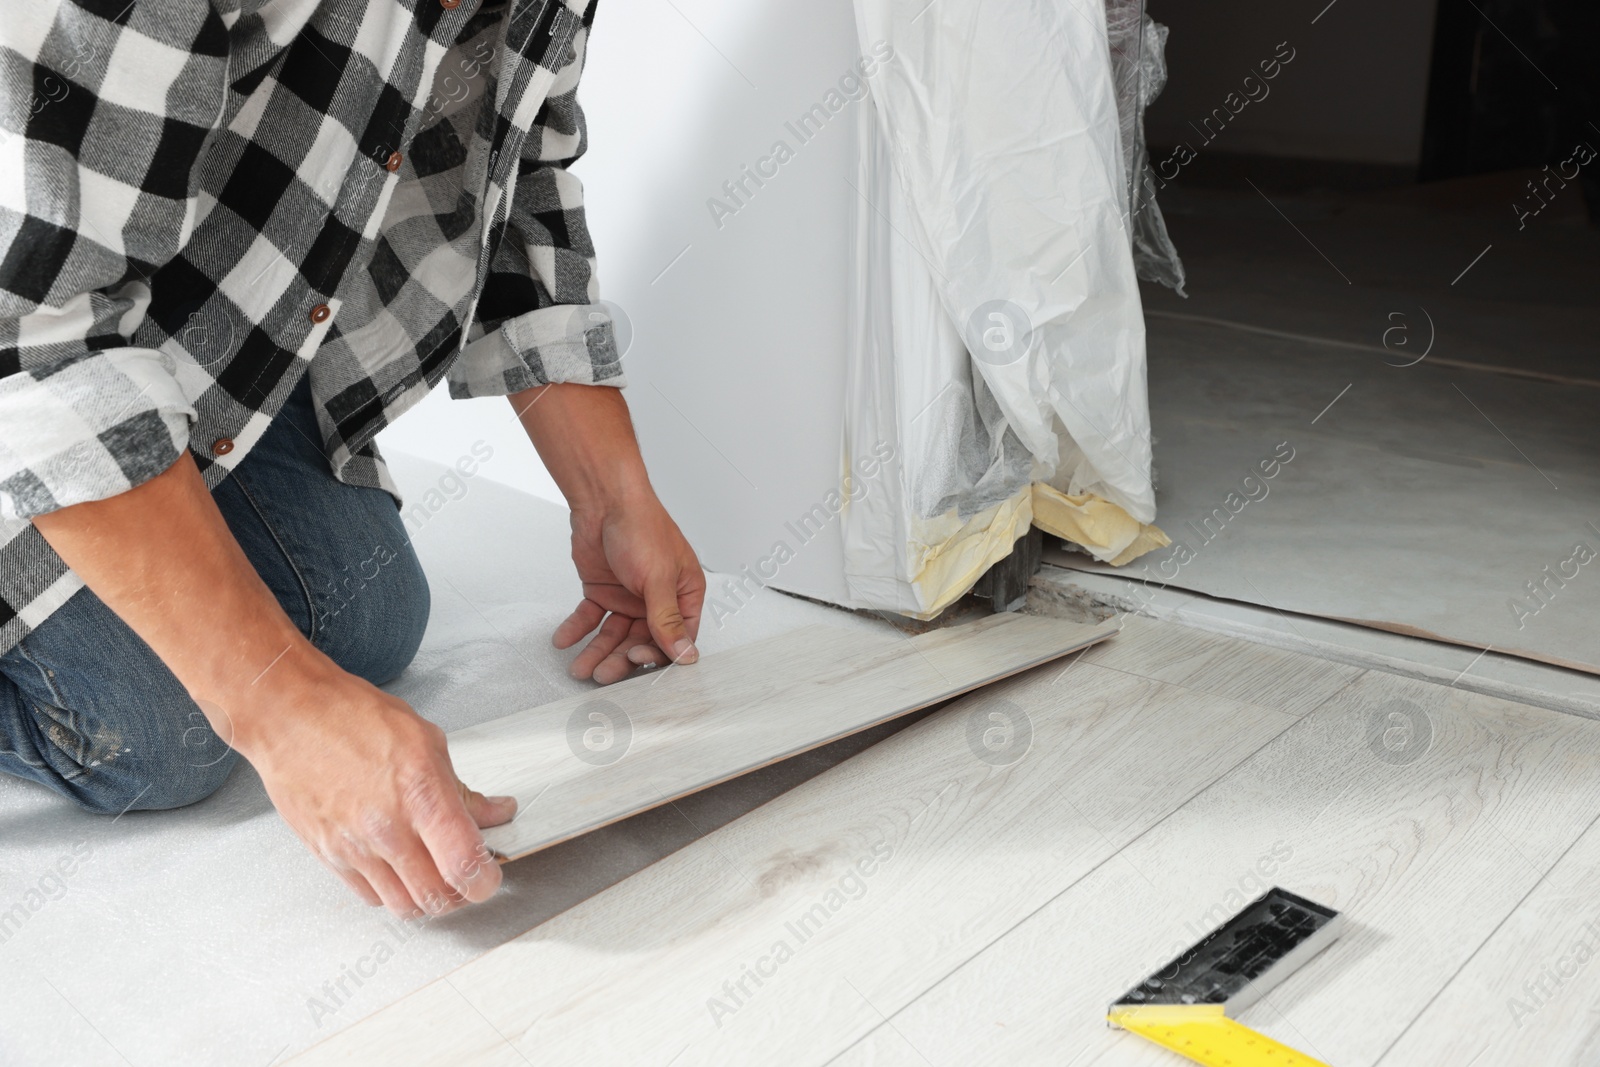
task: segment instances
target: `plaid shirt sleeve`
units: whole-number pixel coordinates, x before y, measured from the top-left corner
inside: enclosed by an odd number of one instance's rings
[[[498,232],[474,327],[474,338],[448,371],[452,397],[502,395],[549,383],[570,382],[620,387],[625,384],[610,315],[599,302],[595,252],[586,224],[581,183],[568,169],[586,149],[586,125],[576,96],[595,6],[590,4],[572,41],[568,60],[560,70],[522,148],[507,216]]]
[[[197,201],[190,171],[225,102],[227,30],[211,5],[200,0],[125,7],[36,0],[8,6],[0,31],[0,518],[17,520],[126,491],[166,469],[185,451],[194,410],[179,385],[172,357],[130,343],[150,300],[149,277],[181,248],[194,224]]]

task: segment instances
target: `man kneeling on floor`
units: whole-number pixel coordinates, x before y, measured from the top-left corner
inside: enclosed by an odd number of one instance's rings
[[[566,171],[586,145],[575,93],[594,9],[591,0],[310,0],[97,4],[44,0],[9,8],[0,28],[0,687],[0,770],[38,782],[99,813],[178,807],[209,796],[243,754],[296,834],[364,899],[409,916],[488,898],[501,880],[479,830],[512,818],[515,801],[476,794],[454,776],[442,732],[379,688],[410,663],[425,629],[430,597],[373,436],[448,377],[452,397],[505,395],[572,508],[572,550],[585,598],[554,634],[562,649],[599,629],[572,665],[576,676],[614,682],[639,665],[692,661],[704,583],[695,555],[652,491],[630,427],[613,328],[598,295],[579,182]],[[330,602],[351,573],[364,577],[359,593]]]

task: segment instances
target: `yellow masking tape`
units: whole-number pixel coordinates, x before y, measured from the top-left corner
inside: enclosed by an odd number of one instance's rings
[[[1121,566],[1151,550],[1170,545],[1170,539],[1157,526],[1140,523],[1119,506],[1092,493],[1069,496],[1044,483],[1035,483],[1032,488],[1033,524],[1050,533],[1084,547],[1097,559],[1115,566]]]
[[[1025,490],[959,523],[953,512],[934,520],[917,520],[912,532],[913,572],[911,580],[924,607],[921,612],[906,612],[914,618],[930,619],[969,590],[988,568],[1009,554],[1015,541],[1027,532],[1031,518],[1029,493]]]
[[[929,519],[913,518],[908,540],[910,576],[921,610],[903,610],[905,615],[924,620],[932,618],[969,590],[988,568],[1009,554],[1015,541],[1026,533],[1030,524],[1086,548],[1096,559],[1119,567],[1154,549],[1171,545],[1170,539],[1156,526],[1138,522],[1119,506],[1092,493],[1069,496],[1044,483],[1037,483],[962,521],[954,511]]]

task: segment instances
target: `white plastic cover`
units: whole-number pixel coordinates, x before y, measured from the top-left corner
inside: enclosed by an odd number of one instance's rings
[[[1145,109],[1161,93],[1167,78],[1164,54],[1168,29],[1144,14],[1144,0],[1105,0],[1112,70],[1121,127],[1120,134],[1132,203],[1132,250],[1139,278],[1161,283],[1183,295],[1185,276],[1183,265],[1168,235],[1161,210],[1156,201],[1156,180],[1149,162],[1143,121]]]
[[[1135,550],[1154,516],[1142,314],[1127,228],[1128,193],[1103,0],[1047,0],[1013,5],[947,0],[925,5],[898,0],[854,0],[862,51],[893,47],[871,89],[875,121],[862,124],[854,328],[847,396],[844,469],[850,501],[843,523],[848,581],[854,604],[929,617],[960,595],[1029,528],[1041,486],[1054,490],[1050,506],[1117,529],[1093,550],[1107,560]],[[897,456],[897,476],[864,482],[873,459]]]

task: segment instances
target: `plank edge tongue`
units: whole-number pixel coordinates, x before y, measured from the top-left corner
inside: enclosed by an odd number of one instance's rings
[[[1049,617],[1014,614],[995,616],[910,637],[814,625],[702,658],[698,665],[672,669],[676,680],[654,672],[450,733],[450,752],[461,780],[474,789],[532,797],[509,824],[485,829],[485,842],[502,862],[513,860],[776,762],[979,688],[1100,642],[1119,631],[1115,623],[1083,624]],[[853,671],[828,670],[840,662],[861,665]],[[620,746],[620,751],[596,750],[598,743]],[[844,691],[860,699],[839,700]]]

